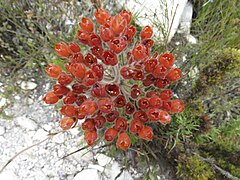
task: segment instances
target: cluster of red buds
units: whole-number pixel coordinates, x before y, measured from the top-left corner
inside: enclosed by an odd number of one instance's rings
[[[82,128],[85,131],[84,138],[89,145],[93,145],[98,138],[99,129],[105,128],[104,137],[106,141],[111,142],[116,140],[116,147],[124,150],[129,149],[131,142],[129,135],[131,133],[140,138],[151,141],[153,137],[153,131],[150,124],[159,122],[164,125],[171,122],[171,114],[184,111],[184,103],[177,99],[171,100],[173,93],[170,89],[165,89],[168,85],[180,79],[182,75],[181,71],[177,68],[173,67],[174,61],[174,56],[167,52],[159,55],[157,52],[151,56],[150,50],[154,43],[152,39],[153,31],[152,27],[148,26],[142,28],[139,39],[135,38],[136,31],[136,27],[130,24],[132,16],[131,13],[124,10],[118,14],[112,17],[105,9],[99,8],[94,14],[96,20],[99,28],[96,29],[92,20],[84,17],[79,24],[80,29],[77,33],[78,40],[85,46],[89,47],[88,52],[82,55],[80,46],[75,42],[71,42],[67,44],[61,42],[56,45],[54,50],[56,54],[62,57],[61,59],[66,62],[64,69],[54,64],[49,64],[45,70],[48,76],[57,80],[57,84],[53,85],[52,92],[45,93],[43,100],[48,104],[54,104],[61,100],[63,105],[60,110],[61,114],[66,117],[60,119],[60,126],[64,131],[72,128],[80,119]]]

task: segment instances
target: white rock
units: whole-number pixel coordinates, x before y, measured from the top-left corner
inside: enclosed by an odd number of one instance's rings
[[[42,129],[38,129],[34,135],[33,138],[33,140],[42,140],[46,138],[47,138],[48,132],[46,132],[46,131]]]
[[[17,94],[14,98],[17,100],[20,100],[22,98],[18,95]]]
[[[118,176],[120,177],[116,179],[118,180],[133,180],[132,176],[131,175],[128,171],[124,170],[120,176]]]
[[[97,153],[99,154],[96,154],[95,158],[97,159],[99,165],[101,166],[105,166],[111,162],[112,160],[113,159],[101,153]]]
[[[93,164],[89,164],[88,167],[90,169],[95,169],[101,172],[105,171],[104,170],[104,167],[103,167],[99,165]]]
[[[26,117],[20,116],[21,117],[17,117],[15,120],[18,125],[22,127],[30,130],[34,130],[37,129],[37,124],[32,120]]]
[[[3,135],[5,132],[5,127],[0,126],[0,135]]]
[[[137,14],[138,17],[136,22],[142,26],[151,25],[153,25],[154,21],[158,23],[158,25],[157,26],[166,27],[165,29],[161,30],[161,32],[157,32],[157,34],[160,34],[160,38],[163,38],[169,31],[168,41],[169,43],[172,38],[176,32],[180,23],[181,17],[181,16],[186,5],[188,0],[179,0],[157,1],[152,1],[140,0],[136,1],[126,0],[118,0],[118,2],[126,7],[134,14]],[[155,28],[157,29],[156,25],[155,25],[154,29]]]
[[[73,135],[78,135],[80,131],[79,130],[78,128],[73,128],[69,130],[68,131]]]
[[[2,136],[0,136],[0,143],[2,143],[7,140]]]
[[[52,142],[56,143],[61,144],[65,142],[65,137],[64,133],[60,133],[56,135],[52,138]]]
[[[110,169],[106,169],[107,174],[109,174],[111,178],[111,179],[115,179],[116,176],[120,173],[120,169],[119,165],[115,160],[112,164],[111,168]]]
[[[18,178],[17,177],[12,170],[4,170],[0,175],[0,179],[3,180],[17,180]]]
[[[83,161],[87,162],[91,162],[89,161],[93,160],[93,152],[88,149],[90,148],[87,148],[83,150],[73,154],[74,155],[69,156],[74,159],[79,163],[82,163]],[[77,151],[75,150],[82,148],[80,147],[78,148],[73,148],[70,150],[68,151],[71,152]]]
[[[0,107],[4,107],[2,106],[6,105],[7,101],[7,99],[5,98],[1,98],[0,101]]]
[[[191,3],[189,2],[188,2],[185,7],[182,14],[181,19],[180,26],[179,30],[182,31],[180,32],[186,34],[190,34],[190,30],[192,21],[193,7]]]
[[[52,130],[52,126],[48,124],[45,124],[42,126],[45,131],[48,131]]]
[[[193,44],[197,44],[198,40],[193,36],[190,34],[185,36],[187,37],[186,38],[189,43]]]
[[[27,81],[22,81],[20,85],[21,89],[26,90],[32,90],[36,88],[37,86],[37,84],[33,82]]]
[[[95,169],[86,169],[82,171],[76,175],[73,179],[74,180],[86,180],[84,179],[89,180],[99,180],[101,179],[99,175],[98,176],[98,171]]]

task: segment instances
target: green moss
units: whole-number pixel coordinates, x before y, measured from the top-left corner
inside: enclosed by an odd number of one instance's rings
[[[224,79],[226,79],[229,75],[229,78],[239,78],[240,76],[239,70],[240,62],[240,50],[235,49],[231,48],[228,48],[222,51],[217,51],[214,55],[213,61],[201,68],[199,78],[196,84],[197,84],[194,91],[194,95],[195,97],[201,94],[201,96],[203,95],[207,95],[212,93],[212,87],[213,87],[217,85],[221,85]]]
[[[206,180],[215,179],[215,177],[212,171],[210,166],[198,157],[198,156],[195,155],[190,157],[182,156],[178,159],[177,174],[179,179],[198,180]]]
[[[234,165],[228,162],[229,161],[224,161],[223,159],[219,159],[217,162],[219,166],[232,174],[233,176],[240,177],[240,166],[238,165]]]
[[[206,84],[209,86],[215,85],[221,83],[221,82],[227,74],[228,75],[232,78],[240,77],[239,69],[240,63],[240,50],[229,48],[226,49],[220,52],[217,52],[213,62],[206,66],[201,73],[202,76],[206,76]]]
[[[199,145],[199,149],[202,155],[206,157],[211,157],[215,159],[216,160],[216,164],[223,169],[231,173],[232,175],[240,177],[240,156],[239,152],[240,146],[240,119],[238,118],[239,119],[232,120],[218,128],[214,128],[208,133],[203,135],[203,134],[198,135],[195,139],[195,141]]]

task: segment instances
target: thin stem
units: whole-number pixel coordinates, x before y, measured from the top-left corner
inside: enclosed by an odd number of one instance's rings
[[[165,41],[166,51],[168,49],[167,44],[168,44],[168,40],[170,33],[170,32],[172,28],[173,23],[176,13],[177,9],[179,5],[178,3],[174,12],[173,18],[171,22],[170,27],[167,34],[166,43]]]
[[[30,149],[34,147],[39,145],[48,140],[54,136],[60,133],[61,132],[62,132],[61,130],[60,132],[54,133],[49,134],[48,137],[37,143],[25,148],[19,152],[15,154],[12,158],[8,160],[6,164],[1,168],[0,173],[2,173],[5,168],[16,158],[21,154]]]

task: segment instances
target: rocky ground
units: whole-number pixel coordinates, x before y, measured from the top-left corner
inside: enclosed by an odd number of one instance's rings
[[[15,96],[16,102],[4,110],[6,114],[14,117],[8,119],[0,118],[0,168],[2,168],[7,162],[10,159],[19,152],[32,145],[40,142],[48,138],[50,133],[54,133],[58,132],[58,134],[48,139],[42,143],[31,148],[18,155],[0,174],[0,179],[18,180],[23,179],[37,179],[41,180],[48,179],[71,179],[75,180],[84,179],[92,180],[105,179],[114,179],[121,171],[121,165],[113,159],[90,148],[84,150],[76,153],[68,157],[64,158],[63,157],[71,152],[86,146],[81,133],[78,128],[75,128],[65,132],[61,132],[58,123],[59,115],[53,106],[44,105],[41,100],[42,96],[41,95],[50,86],[49,84],[45,86],[38,86],[31,94],[29,97],[23,99],[19,96]],[[126,179],[131,180],[133,178],[128,171],[123,171],[123,172],[118,179]],[[29,90],[33,88],[33,84],[26,88]]]

